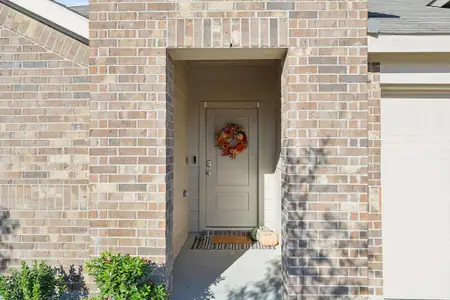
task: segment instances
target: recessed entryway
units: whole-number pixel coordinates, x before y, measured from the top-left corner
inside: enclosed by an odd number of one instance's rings
[[[201,60],[189,61],[175,60],[171,76],[173,89],[170,94],[173,98],[174,122],[174,185],[173,189],[174,225],[174,250],[177,255],[188,233],[216,229],[228,230],[233,229],[241,230],[263,225],[279,233],[281,225],[280,187],[281,174],[277,166],[280,157],[281,141],[281,121],[280,87],[281,61],[274,59],[252,60]],[[240,127],[248,140],[245,150],[239,152],[235,157],[223,156],[216,142],[217,132],[228,124],[235,124]]]
[[[173,83],[168,94],[172,99],[174,115],[174,135],[173,230],[173,247],[175,262],[175,288],[183,283],[183,270],[186,266],[186,260],[190,260],[203,251],[223,251],[221,250],[192,250],[193,238],[205,232],[234,230],[244,232],[261,225],[268,227],[277,233],[281,233],[281,172],[277,165],[280,159],[281,139],[281,73],[282,61],[278,59],[238,59],[230,60],[220,59],[218,60],[172,60],[171,72],[169,76]],[[233,123],[247,141],[244,148],[234,155],[224,155],[223,148],[217,143],[218,132]],[[256,261],[264,256],[267,263],[275,256],[279,255],[280,247],[274,247],[270,250],[253,249],[241,250],[235,261],[244,256]],[[238,135],[230,137],[230,146],[235,147],[238,142]],[[222,273],[231,267],[218,264],[210,268],[216,267]],[[258,251],[269,252],[273,254],[258,253]],[[177,52],[174,56],[181,57]]]

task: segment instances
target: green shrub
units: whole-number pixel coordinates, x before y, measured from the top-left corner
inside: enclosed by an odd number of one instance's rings
[[[5,300],[44,300],[59,299],[60,296],[65,288],[60,275],[59,277],[57,270],[43,262],[34,261],[32,267],[28,266],[25,262],[22,262],[20,270],[13,269],[10,275],[4,275],[0,276],[0,293]]]
[[[9,276],[2,276],[0,279],[0,293],[5,300],[16,300],[23,299],[23,291],[22,293],[20,282],[21,282],[20,277],[20,273],[16,270],[14,268]]]
[[[96,283],[99,289],[99,296],[91,299],[136,300],[164,300],[168,299],[168,294],[163,285],[156,284],[150,280],[155,267],[148,261],[142,258],[108,252],[103,252],[101,256],[86,263],[89,275],[93,276]]]

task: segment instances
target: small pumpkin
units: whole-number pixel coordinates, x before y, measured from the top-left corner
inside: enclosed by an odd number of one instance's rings
[[[259,226],[257,227],[252,229],[252,230],[250,233],[250,238],[256,242],[261,242],[261,237],[268,234],[271,235],[275,235],[278,241],[278,235],[274,232],[268,228],[264,226]]]
[[[265,230],[265,228],[264,226],[260,226],[258,227],[257,227],[253,229],[252,230],[250,235],[252,240],[257,242],[258,241],[259,241],[260,234]]]
[[[279,242],[279,239],[278,234],[277,234],[273,232],[261,232],[259,238],[259,243],[264,246],[277,246]]]

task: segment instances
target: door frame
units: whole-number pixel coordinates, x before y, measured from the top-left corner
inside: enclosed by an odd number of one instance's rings
[[[260,116],[260,102],[254,101],[244,102],[199,102],[199,137],[205,136],[206,130],[206,108],[213,108],[233,109],[244,108],[256,108],[258,127],[257,125],[258,139],[258,143],[256,152],[257,156],[257,178],[256,182],[257,186],[257,221],[258,225],[263,225],[264,215],[263,187],[260,183],[261,179],[261,174],[260,170],[261,160],[260,150],[263,145],[260,136],[261,131]],[[200,164],[199,173],[199,229],[204,230],[217,228],[221,227],[206,227],[206,146],[206,138],[199,138],[199,152],[198,163]]]

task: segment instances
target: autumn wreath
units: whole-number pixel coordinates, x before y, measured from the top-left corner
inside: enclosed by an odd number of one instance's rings
[[[233,123],[229,123],[216,134],[216,147],[222,150],[221,156],[228,156],[233,159],[235,159],[237,154],[243,152],[248,146],[248,140],[246,135],[242,127],[238,125]]]

